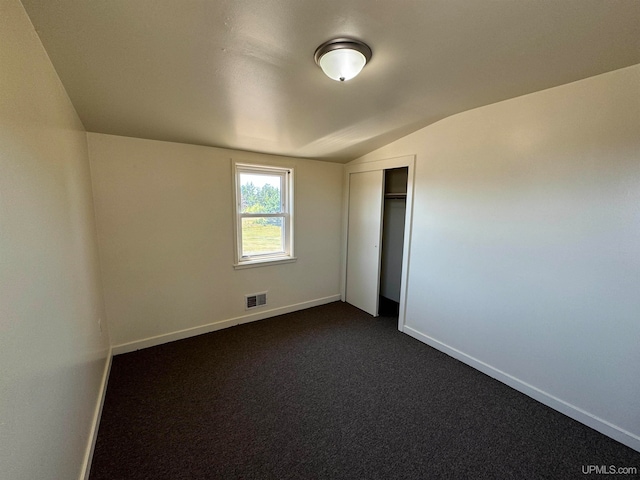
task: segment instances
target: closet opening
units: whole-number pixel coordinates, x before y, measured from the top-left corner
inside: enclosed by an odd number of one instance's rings
[[[403,254],[405,228],[408,175],[408,167],[385,169],[384,174],[384,192],[383,209],[379,298],[378,315],[383,316],[398,316],[399,311],[402,276]]]

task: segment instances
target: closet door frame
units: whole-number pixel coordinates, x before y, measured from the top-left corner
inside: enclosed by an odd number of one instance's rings
[[[350,163],[345,166],[344,181],[342,242],[341,275],[341,300],[346,301],[347,248],[348,242],[349,208],[349,196],[350,174],[356,173],[405,167],[408,168],[406,208],[403,248],[401,282],[398,325],[398,329],[402,332],[405,324],[407,285],[409,270],[409,266],[413,209],[414,172],[415,168],[415,154],[400,157],[356,163]]]

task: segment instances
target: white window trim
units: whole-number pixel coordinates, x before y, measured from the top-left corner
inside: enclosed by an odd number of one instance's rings
[[[297,258],[294,255],[294,233],[293,229],[294,223],[293,211],[294,185],[294,172],[292,167],[262,165],[232,161],[234,182],[234,201],[233,206],[235,242],[235,269],[241,269],[296,262]],[[241,198],[240,173],[264,173],[280,175],[283,177],[282,206],[282,213],[272,214],[241,214]],[[253,216],[266,217],[283,217],[284,237],[284,252],[275,254],[265,254],[248,257],[241,257],[242,247],[242,218],[249,218]]]

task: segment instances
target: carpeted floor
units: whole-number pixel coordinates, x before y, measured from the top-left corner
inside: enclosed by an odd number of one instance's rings
[[[640,468],[639,453],[535,401],[452,358],[397,331],[396,317],[371,317],[349,305],[339,302],[114,357],[91,472],[91,480],[189,479],[559,479],[604,477],[584,474],[590,465]]]

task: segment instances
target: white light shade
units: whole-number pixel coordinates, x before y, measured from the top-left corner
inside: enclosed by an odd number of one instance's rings
[[[357,76],[366,64],[366,57],[361,53],[352,49],[343,48],[330,51],[323,55],[319,61],[319,65],[327,76],[337,81],[347,81]]]

